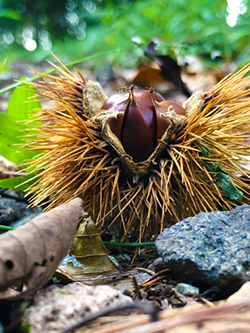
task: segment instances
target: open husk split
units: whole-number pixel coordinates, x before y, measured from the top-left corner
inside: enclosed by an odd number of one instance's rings
[[[128,116],[125,115],[133,100],[137,106],[136,94],[132,88],[126,89],[124,98],[120,97],[119,107],[114,103],[107,103],[107,99],[99,83],[90,81],[86,82],[82,76],[76,77],[65,67],[57,70],[61,76],[40,75],[42,82],[34,84],[42,101],[53,101],[37,114],[43,125],[39,129],[39,135],[28,140],[27,145],[33,150],[44,151],[31,161],[30,167],[37,172],[37,182],[28,189],[29,194],[33,193],[32,203],[35,205],[47,202],[47,210],[76,197],[82,197],[84,210],[90,214],[98,225],[104,228],[114,228],[118,240],[150,240],[161,231],[184,218],[203,211],[212,211],[220,209],[231,209],[248,198],[250,190],[248,183],[248,158],[250,154],[249,138],[250,128],[250,80],[246,75],[250,68],[246,66],[236,74],[227,76],[208,93],[197,93],[191,96],[184,106],[185,112],[177,112],[175,106],[157,101],[150,106],[156,120],[152,120],[154,125],[163,118],[168,123],[160,138],[155,139],[155,146],[145,160],[136,161],[137,152],[140,153],[140,148],[136,149],[133,157],[124,149],[125,144],[115,132],[124,133],[129,137]],[[131,135],[131,147],[137,140],[135,134]],[[150,132],[154,138],[158,135],[153,128]],[[157,93],[152,90],[147,92],[152,96]],[[128,104],[122,109],[122,104],[126,99]]]

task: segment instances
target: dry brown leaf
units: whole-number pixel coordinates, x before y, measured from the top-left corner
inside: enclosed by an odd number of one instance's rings
[[[83,219],[83,221],[80,225],[76,233],[68,261],[67,265],[63,266],[61,265],[57,270],[57,277],[61,279],[64,277],[74,282],[77,281],[84,281],[85,276],[96,276],[101,275],[105,278],[104,274],[117,273],[119,270],[115,264],[109,259],[108,254],[109,252],[102,242],[101,236],[100,235],[102,232],[95,224],[90,217],[88,217]]]
[[[187,72],[182,75],[183,76],[183,80],[188,87],[193,91],[195,92],[200,91],[208,91],[210,90],[217,84],[218,80],[215,72],[211,71],[207,72],[204,71],[204,72],[191,75]]]
[[[8,300],[19,299],[24,298],[40,289],[53,274],[57,267],[68,252],[73,239],[79,217],[83,215],[82,202],[81,198],[75,198],[69,202],[40,215],[29,222],[13,231],[11,231],[0,236],[0,302]],[[19,294],[14,296],[9,287],[15,286],[22,283],[26,284],[27,289]]]
[[[133,79],[134,83],[136,83],[144,86],[148,86],[152,85],[154,86],[161,83],[165,83],[168,87],[169,86],[171,85],[169,81],[163,78],[160,74],[161,70],[158,65],[154,63],[150,63],[150,64],[139,67],[137,71],[136,75]]]
[[[17,175],[17,174],[20,169],[17,165],[12,162],[8,161],[7,159],[0,155],[0,179],[8,178],[9,176],[13,176]]]

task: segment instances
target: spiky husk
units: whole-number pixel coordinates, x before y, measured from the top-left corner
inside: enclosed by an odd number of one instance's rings
[[[45,151],[31,162],[31,168],[37,172],[37,182],[28,189],[29,194],[33,193],[32,203],[35,205],[47,202],[49,209],[79,196],[83,199],[83,208],[91,215],[98,225],[118,228],[120,240],[130,237],[135,240],[148,240],[162,230],[186,217],[191,216],[201,211],[212,211],[220,209],[231,209],[240,203],[231,200],[216,182],[215,174],[207,170],[204,163],[209,161],[218,162],[220,166],[231,178],[232,183],[240,190],[244,192],[245,198],[249,197],[250,188],[245,180],[248,176],[247,158],[250,154],[249,138],[250,128],[250,79],[244,75],[250,70],[248,66],[234,75],[230,75],[217,84],[204,98],[197,103],[190,100],[187,107],[191,110],[168,144],[162,143],[165,147],[163,153],[153,161],[150,171],[136,182],[124,172],[120,158],[108,143],[103,139],[101,126],[94,120],[82,115],[84,111],[83,89],[86,83],[82,77],[78,78],[66,69],[58,69],[62,77],[41,75],[42,83],[34,84],[43,100],[54,101],[39,113],[38,118],[43,121],[39,136],[28,141],[29,149]],[[210,155],[206,157],[200,146],[210,149]]]

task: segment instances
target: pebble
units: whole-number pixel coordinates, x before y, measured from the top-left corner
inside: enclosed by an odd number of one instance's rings
[[[186,296],[192,296],[194,297],[199,295],[199,288],[193,286],[189,284],[183,283],[178,283],[176,287],[176,291]]]

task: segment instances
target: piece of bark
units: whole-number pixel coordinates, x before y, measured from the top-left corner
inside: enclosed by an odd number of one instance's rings
[[[40,289],[48,280],[53,274],[60,263],[69,250],[73,240],[79,218],[84,215],[82,208],[82,200],[78,197],[69,202],[40,215],[29,222],[13,231],[11,231],[0,236],[0,304],[7,300],[11,300],[21,299],[26,297]],[[15,296],[8,297],[9,293],[5,291],[10,287],[19,285],[24,283],[28,289]]]

